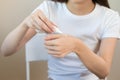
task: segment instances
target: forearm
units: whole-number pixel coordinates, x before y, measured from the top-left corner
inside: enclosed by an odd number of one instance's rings
[[[108,73],[108,71],[109,71],[106,63],[104,59],[97,55],[95,54],[97,53],[95,53],[88,48],[84,43],[79,40],[78,39],[76,49],[75,50],[76,54],[77,54],[84,64],[89,70],[95,74],[100,78],[104,78]]]
[[[7,56],[13,54],[16,50],[16,49],[18,46],[20,41],[21,41],[28,29],[28,27],[26,25],[22,24],[20,24],[20,25],[11,32],[10,32],[6,38],[5,39],[1,47],[1,51],[2,55]]]

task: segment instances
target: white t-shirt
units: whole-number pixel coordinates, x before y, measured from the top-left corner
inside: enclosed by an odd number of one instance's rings
[[[98,50],[100,46],[100,41],[104,38],[112,37],[116,38],[120,38],[120,18],[118,13],[112,10],[105,7],[101,6],[98,4],[96,4],[96,6],[94,10],[90,13],[86,15],[80,16],[74,14],[70,12],[67,8],[65,3],[61,3],[57,2],[56,3],[52,1],[44,1],[36,10],[38,9],[42,10],[45,15],[52,21],[57,24],[58,28],[65,34],[73,35],[83,41],[83,43],[87,45],[91,50],[97,54]],[[49,55],[48,60],[48,77],[52,78],[54,80],[99,80],[97,76],[90,72],[84,65],[78,57],[73,51],[63,58],[58,58],[54,57],[51,55]],[[90,56],[85,56],[88,57]]]

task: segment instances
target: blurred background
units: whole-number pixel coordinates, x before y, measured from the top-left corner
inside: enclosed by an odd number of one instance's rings
[[[1,47],[2,42],[7,34],[21,23],[24,19],[26,17],[44,0],[9,0],[0,0],[0,45]],[[0,80],[24,80],[26,79],[26,75],[25,70],[26,72],[25,65],[25,51],[23,47],[20,51],[13,55],[9,57],[5,57],[5,58],[0,56]],[[47,80],[47,63],[45,61],[42,61],[38,62],[34,62],[30,63],[31,69],[31,80]],[[111,72],[108,78],[108,80],[120,80],[120,57],[120,50],[119,52],[120,46],[120,41],[118,41],[117,48],[116,48],[114,57],[112,67]],[[119,7],[120,0],[109,0],[109,1],[111,8],[119,12],[120,14],[120,5]]]

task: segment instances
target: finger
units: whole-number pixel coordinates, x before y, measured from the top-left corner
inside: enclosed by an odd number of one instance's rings
[[[53,31],[49,29],[45,23],[41,21],[38,17],[34,17],[32,18],[34,22],[35,23],[37,23],[35,25],[37,26],[35,27],[47,33],[52,33]]]
[[[55,23],[51,21],[49,22],[53,25],[55,26],[52,28],[56,27],[57,29],[57,27],[56,23]]]
[[[47,33],[52,33],[53,31],[49,29],[47,25],[43,22],[41,26],[42,29]]]
[[[63,35],[60,34],[50,34],[46,36],[45,39],[46,40],[58,39],[59,38]]]
[[[57,45],[56,40],[48,40],[50,41],[45,41],[44,45],[45,44],[47,46],[58,46],[58,43]]]
[[[46,24],[37,17],[36,16],[35,20],[39,26],[40,27],[49,33],[50,33],[54,32],[50,29],[49,28]]]
[[[61,53],[57,51],[48,50],[48,53],[52,55],[60,55]]]
[[[55,54],[52,56],[59,58],[64,58],[65,56],[65,54]]]
[[[29,18],[27,18],[27,23],[28,27],[33,28],[34,28],[36,27],[32,24],[33,22],[32,18],[27,17]]]
[[[58,47],[56,46],[45,46],[46,49],[55,51],[59,51]]]
[[[41,10],[39,10],[38,14],[40,19],[48,26],[48,28],[52,30],[53,31],[55,30],[53,30],[55,25],[50,21],[48,20],[46,16],[45,16]]]
[[[69,52],[70,54],[70,51],[62,51],[61,54],[56,54],[52,56],[56,57],[61,58],[65,57]]]
[[[32,24],[33,25],[35,29],[42,31],[42,30],[37,23],[33,21]]]
[[[36,23],[40,26],[41,26],[42,22],[39,18],[40,17],[36,16],[33,18]]]

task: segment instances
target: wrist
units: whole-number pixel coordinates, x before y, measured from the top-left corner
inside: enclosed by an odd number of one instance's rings
[[[80,40],[76,38],[74,42],[74,52],[78,52],[77,51],[79,47],[77,46],[80,45]]]
[[[29,29],[28,25],[26,23],[22,22],[20,25],[20,27],[21,27],[27,30]]]
[[[81,53],[79,52],[84,52],[84,51],[86,47],[83,42],[79,39],[76,39],[75,44],[74,52],[77,54]]]

